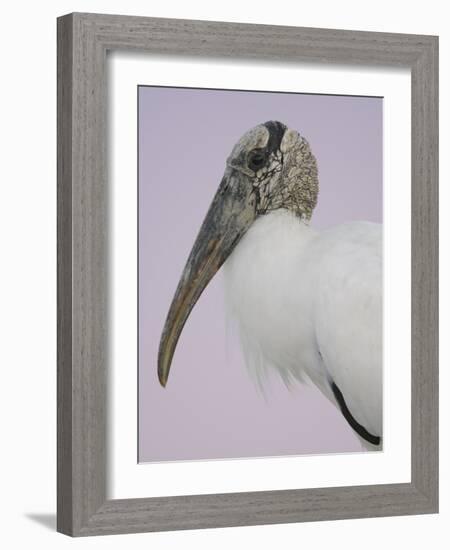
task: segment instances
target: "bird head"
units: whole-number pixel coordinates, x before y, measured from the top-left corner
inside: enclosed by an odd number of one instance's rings
[[[269,121],[251,129],[237,142],[228,158],[224,175],[204,220],[185,266],[169,310],[161,338],[158,359],[158,376],[162,386],[166,385],[174,352],[183,327],[193,307],[211,279],[224,263],[243,236],[258,217],[278,209],[287,209],[303,220],[309,221],[317,201],[318,189],[318,174],[316,161],[306,140],[297,132],[276,121]]]

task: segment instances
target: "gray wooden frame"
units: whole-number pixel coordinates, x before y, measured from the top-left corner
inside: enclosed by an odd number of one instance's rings
[[[438,511],[438,79],[438,37],[379,33],[75,13],[58,18],[58,481],[57,530],[73,536],[294,522],[431,513]],[[106,51],[126,49],[147,53],[318,62],[409,67],[412,76],[412,482],[399,484],[118,500],[107,500],[106,416],[108,349],[107,253],[108,249],[108,184],[106,168]]]

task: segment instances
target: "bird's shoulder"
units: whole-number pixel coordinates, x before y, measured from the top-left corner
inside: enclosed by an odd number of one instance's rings
[[[333,226],[318,233],[316,242],[320,246],[330,248],[335,247],[340,250],[344,247],[353,247],[353,250],[369,250],[381,253],[382,237],[382,225],[378,223],[363,221],[352,221]]]
[[[361,284],[366,287],[366,282],[371,281],[369,288],[375,289],[375,281],[381,281],[382,259],[382,225],[370,222],[348,222],[325,230],[317,234],[316,238],[312,241],[308,253],[308,257],[318,276],[318,280],[336,285],[342,284],[346,286]]]
[[[351,222],[323,231],[316,240],[313,254],[316,254],[316,290],[314,294],[313,314],[317,343],[327,371],[331,379],[336,383],[343,394],[350,410],[358,422],[377,435],[381,435],[381,415],[379,405],[381,392],[382,330],[382,230],[381,225],[367,222]]]

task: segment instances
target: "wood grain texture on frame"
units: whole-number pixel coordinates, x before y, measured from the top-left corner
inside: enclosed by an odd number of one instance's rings
[[[58,18],[58,439],[57,530],[75,536],[232,526],[431,513],[438,511],[438,88],[438,37],[429,36],[136,17],[77,13]],[[118,500],[106,499],[108,457],[106,451],[108,339],[108,185],[106,170],[106,51],[124,49],[160,54],[313,62],[398,66],[411,68],[412,96],[412,306],[412,483],[326,488]]]

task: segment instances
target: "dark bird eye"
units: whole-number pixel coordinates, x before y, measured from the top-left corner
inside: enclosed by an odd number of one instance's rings
[[[262,150],[254,150],[249,154],[248,161],[248,165],[251,170],[256,171],[258,170],[264,165],[266,158],[265,152]]]

